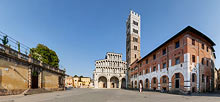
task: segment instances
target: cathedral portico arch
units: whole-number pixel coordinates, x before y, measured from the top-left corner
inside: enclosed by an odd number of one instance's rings
[[[116,77],[114,76],[110,78],[110,88],[119,88],[119,79]]]
[[[107,78],[104,76],[102,76],[98,78],[98,88],[107,88]]]

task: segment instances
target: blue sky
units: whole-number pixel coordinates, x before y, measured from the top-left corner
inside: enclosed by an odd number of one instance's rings
[[[92,73],[95,67],[94,61],[105,57],[106,52],[114,52],[123,54],[123,60],[125,60],[125,47],[126,33],[125,35],[126,28],[125,24],[130,10],[133,10],[141,15],[141,55],[142,57],[164,42],[184,28],[189,25],[204,33],[213,40],[216,44],[215,48],[217,57],[216,62],[216,68],[220,67],[219,61],[220,53],[220,19],[220,0],[86,0],[11,0],[0,0],[0,30],[24,44],[30,47],[34,47],[39,43],[41,43],[56,51],[60,59],[60,64],[65,67],[68,75],[75,75],[92,76]]]

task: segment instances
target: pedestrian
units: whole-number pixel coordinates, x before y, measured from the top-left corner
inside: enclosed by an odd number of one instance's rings
[[[139,92],[142,92],[142,85],[141,82],[139,86],[141,86],[139,88]]]

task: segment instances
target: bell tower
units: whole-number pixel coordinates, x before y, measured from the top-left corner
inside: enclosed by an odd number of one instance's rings
[[[130,13],[126,22],[126,60],[128,64],[129,67],[136,59],[140,58],[140,15],[134,12],[135,11],[130,11]]]

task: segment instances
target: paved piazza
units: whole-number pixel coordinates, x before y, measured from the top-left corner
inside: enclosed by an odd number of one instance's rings
[[[56,92],[39,94],[24,96],[19,95],[13,96],[0,96],[0,102],[220,102],[220,95],[218,94],[201,94],[204,96],[193,96],[175,95],[162,93],[156,92],[145,92],[139,93],[138,91],[134,91],[117,89],[72,89],[72,90]]]

